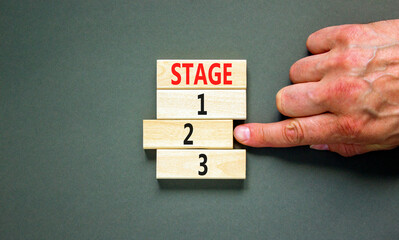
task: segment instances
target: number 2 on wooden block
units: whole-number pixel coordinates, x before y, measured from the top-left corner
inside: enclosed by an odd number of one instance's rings
[[[204,94],[199,94],[198,97],[199,100],[200,98],[201,104],[200,111],[198,111],[198,115],[207,115],[207,111],[204,110]]]
[[[184,138],[183,144],[186,145],[193,145],[193,141],[188,139],[191,137],[191,136],[193,132],[193,125],[191,123],[187,123],[184,125],[184,129],[188,127],[189,128],[189,132],[185,139]]]
[[[199,158],[202,158],[203,160],[204,161],[200,162],[200,166],[203,167],[203,171],[198,171],[198,174],[201,176],[207,175],[206,174],[208,170],[208,168],[206,164],[207,162],[207,156],[204,154],[199,154]]]

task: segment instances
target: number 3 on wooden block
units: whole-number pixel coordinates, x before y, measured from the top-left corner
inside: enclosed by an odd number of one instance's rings
[[[206,174],[208,170],[208,168],[206,164],[207,162],[207,156],[204,154],[199,154],[199,158],[202,158],[203,160],[204,161],[200,162],[200,166],[203,167],[203,171],[198,171],[198,174],[201,176],[207,175]]]

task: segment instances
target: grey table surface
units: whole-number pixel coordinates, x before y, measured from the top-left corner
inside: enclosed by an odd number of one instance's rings
[[[247,179],[243,181],[156,181],[155,176],[155,153],[142,150],[142,119],[155,119],[156,103],[156,60],[167,58],[200,59],[248,59],[248,122],[272,122],[284,119],[275,108],[275,94],[281,88],[290,84],[288,76],[289,67],[297,60],[308,55],[305,45],[307,35],[323,27],[347,23],[364,23],[398,17],[398,0],[386,1],[287,1],[268,1],[0,1],[0,239],[399,239],[399,150],[379,152],[345,159],[334,153],[313,151],[306,147],[287,149],[247,149]]]

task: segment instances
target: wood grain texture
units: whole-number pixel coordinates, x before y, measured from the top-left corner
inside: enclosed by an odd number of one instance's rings
[[[208,148],[233,149],[233,120],[143,120],[143,145],[144,149],[182,148]],[[189,127],[184,127],[187,123],[192,125],[193,129],[192,134],[189,139],[193,144],[183,144],[190,131]]]
[[[156,173],[157,179],[246,179],[246,150],[242,149],[228,150],[201,150],[197,149],[189,150],[176,150],[157,150],[157,158]],[[205,164],[207,169],[200,165],[205,159],[199,155],[201,154],[205,154],[207,160]],[[200,175],[199,172],[204,173],[206,171],[206,175]]]
[[[233,119],[242,120],[246,119],[246,90],[157,90],[157,119]],[[201,112],[201,103],[203,100],[203,109],[206,113]]]
[[[247,60],[157,60],[157,89],[246,89],[247,85]],[[218,76],[214,73],[220,72],[223,76],[223,64],[231,63],[233,67],[228,68],[231,74],[227,79],[233,82],[230,84],[224,84],[222,80],[219,85],[213,85],[209,80],[209,68],[213,63],[217,63],[221,64],[221,68],[214,68],[211,74],[215,80]],[[172,73],[172,65],[175,63],[193,63],[193,67],[189,69],[189,84],[186,83],[186,68],[182,67],[174,69],[181,75],[181,83],[177,85],[172,85],[172,79],[176,81],[177,77]],[[207,84],[204,84],[204,81],[200,81],[194,86],[198,65],[203,64],[207,80]]]

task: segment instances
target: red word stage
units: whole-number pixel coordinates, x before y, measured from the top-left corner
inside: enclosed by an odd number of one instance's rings
[[[232,67],[232,63],[215,63],[211,64],[209,68],[204,68],[203,63],[199,63],[194,69],[194,63],[174,63],[171,68],[171,71],[175,78],[172,78],[171,81],[172,85],[176,85],[183,84],[190,85],[190,74],[195,74],[194,82],[193,85],[197,85],[199,81],[202,81],[204,85],[210,84],[211,85],[219,85],[223,82],[224,85],[232,85],[232,81],[227,78],[232,75],[230,68]],[[182,77],[179,70],[185,71],[185,82],[186,83],[182,82]]]

